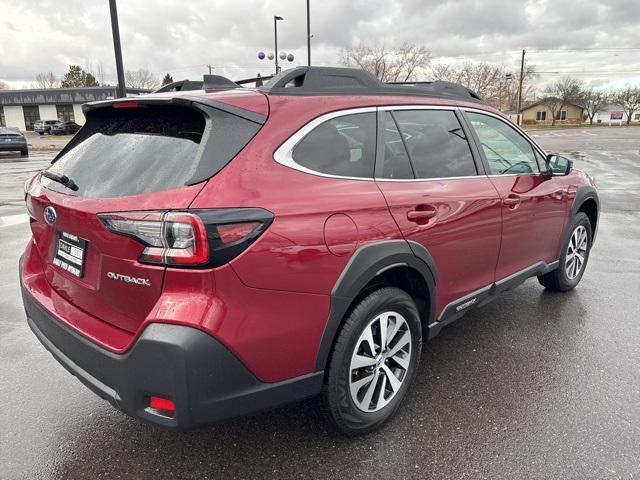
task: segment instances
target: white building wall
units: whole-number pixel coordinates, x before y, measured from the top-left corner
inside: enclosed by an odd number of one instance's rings
[[[26,128],[22,106],[4,106],[5,122],[7,127],[14,127],[18,128],[22,131],[26,131]]]
[[[55,105],[39,105],[39,112],[41,120],[57,120],[57,111]]]
[[[75,123],[79,124],[80,125],[84,125],[84,124],[86,120],[82,111],[82,104],[74,104],[73,107]]]

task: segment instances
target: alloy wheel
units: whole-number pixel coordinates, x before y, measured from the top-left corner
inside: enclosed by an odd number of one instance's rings
[[[580,273],[585,262],[587,254],[588,242],[588,238],[586,228],[580,224],[572,233],[567,249],[565,261],[565,270],[568,278],[572,280],[576,278]]]
[[[356,406],[364,412],[374,412],[383,408],[393,399],[400,389],[407,375],[411,358],[411,333],[406,319],[400,314],[396,312],[384,312],[375,317],[365,328],[357,342],[352,355],[349,372],[351,398]]]

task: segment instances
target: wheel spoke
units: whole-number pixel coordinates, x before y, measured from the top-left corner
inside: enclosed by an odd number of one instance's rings
[[[375,376],[373,373],[356,381],[351,383],[350,390],[351,388],[352,397],[355,399],[357,396],[362,387],[366,385],[370,382],[371,382]]]
[[[399,353],[391,357],[390,358],[400,366],[406,370],[408,369],[410,361],[410,357],[409,356],[403,357],[400,356],[400,352],[397,352]]]
[[[382,374],[380,377],[380,383],[379,392],[376,401],[376,408],[380,408],[385,405],[385,400],[384,396],[386,387],[387,379],[386,374]]]
[[[382,315],[379,317],[380,331],[380,346],[382,352],[386,349],[387,341],[387,330],[389,319],[389,315]]]
[[[374,356],[378,353],[376,349],[372,331],[370,326],[369,325],[364,333],[364,339],[363,339],[369,346],[370,352],[372,356]]]
[[[382,369],[387,378],[389,382],[390,386],[394,392],[398,391],[402,383],[395,375],[388,366],[383,364]]]
[[[356,354],[353,358],[351,362],[351,369],[353,370],[365,367],[369,367],[376,364],[376,359],[364,355]]]
[[[407,329],[393,346],[387,353],[387,357],[392,357],[400,350],[410,343],[411,338],[410,334]]]
[[[397,318],[399,317],[394,317],[394,324],[391,330],[389,331],[387,341],[387,345],[388,345],[392,344],[394,339],[396,335],[400,329],[402,322]]]
[[[362,406],[369,411],[370,407],[371,401],[377,385],[380,373],[377,369],[375,373],[373,379],[367,388],[365,395],[362,401]]]

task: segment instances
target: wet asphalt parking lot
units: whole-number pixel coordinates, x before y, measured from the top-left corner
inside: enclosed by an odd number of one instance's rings
[[[34,154],[28,160],[0,152],[0,479],[190,478],[345,478],[528,479],[640,479],[640,128],[595,129],[532,132],[532,136],[547,150],[566,154],[598,180],[603,208],[597,240],[581,285],[568,294],[547,293],[534,278],[450,327],[426,346],[414,386],[398,416],[380,432],[358,439],[345,439],[328,430],[313,400],[189,432],[177,433],[146,425],[119,412],[85,388],[50,356],[28,329],[20,300],[17,262],[30,233],[22,205],[22,181],[46,165],[52,154]]]

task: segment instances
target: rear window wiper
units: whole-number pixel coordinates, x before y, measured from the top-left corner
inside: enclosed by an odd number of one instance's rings
[[[42,176],[61,184],[66,187],[74,191],[78,190],[77,184],[71,179],[65,175],[60,175],[46,170],[42,172]]]

